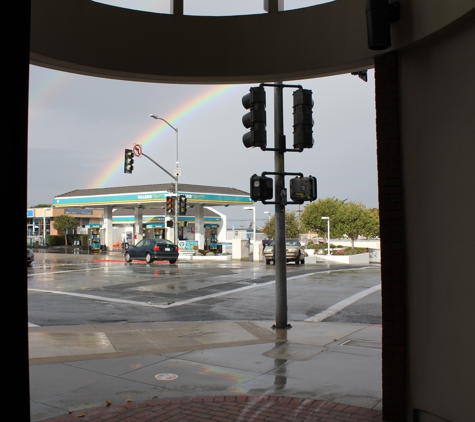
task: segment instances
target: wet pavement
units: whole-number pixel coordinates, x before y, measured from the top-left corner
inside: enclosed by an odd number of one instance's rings
[[[340,322],[291,321],[292,329],[272,329],[273,321],[220,321],[111,323],[36,327],[29,327],[30,369],[30,410],[32,422],[97,421],[260,421],[381,421],[382,402],[381,379],[381,325]],[[91,256],[111,258],[121,252],[95,254],[85,253],[68,254],[68,258],[78,262],[91,260]],[[48,254],[62,253],[51,249]]]
[[[286,330],[272,329],[273,321],[215,321],[211,322],[173,322],[42,327],[29,327],[31,421],[156,421],[203,420],[230,421],[274,420],[317,421],[381,421],[381,326],[375,325],[323,322],[292,322],[292,328]]]

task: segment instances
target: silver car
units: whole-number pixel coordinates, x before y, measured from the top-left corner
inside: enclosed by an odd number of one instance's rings
[[[286,239],[286,262],[295,262],[296,265],[305,263],[305,257],[306,255],[302,248],[301,242],[297,239]],[[275,265],[275,238],[269,245],[264,248],[264,255],[266,263],[268,266],[272,261]]]

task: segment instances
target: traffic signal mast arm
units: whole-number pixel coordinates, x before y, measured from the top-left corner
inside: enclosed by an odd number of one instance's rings
[[[141,155],[146,157],[147,158],[151,161],[166,173],[175,180],[178,178],[172,174],[165,169],[159,164],[156,162],[151,158],[144,153],[143,154],[143,151]]]

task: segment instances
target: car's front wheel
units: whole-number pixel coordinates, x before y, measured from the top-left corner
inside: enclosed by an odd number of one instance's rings
[[[132,261],[131,257],[129,252],[126,252],[125,255],[125,262],[129,263],[130,262]]]
[[[146,262],[149,264],[151,264],[153,261],[153,259],[150,253],[147,252],[147,253],[145,257]]]
[[[175,264],[177,260],[176,259],[172,259],[170,260],[169,261],[170,264]]]

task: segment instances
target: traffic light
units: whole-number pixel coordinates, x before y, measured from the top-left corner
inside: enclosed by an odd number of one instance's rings
[[[175,225],[174,224],[173,220],[169,220],[166,222],[166,226],[170,228],[171,228]]]
[[[179,215],[186,215],[186,211],[187,211],[186,207],[187,199],[185,195],[180,195],[179,198],[179,206],[178,211]]]
[[[290,197],[294,202],[301,203],[305,201],[314,201],[317,197],[317,189],[316,184],[317,182],[315,177],[310,176],[308,177],[299,177],[290,179]]]
[[[169,196],[167,196],[166,199],[166,214],[169,215],[174,215],[174,198]]]
[[[250,131],[243,135],[243,143],[246,148],[253,147],[258,147],[264,150],[267,144],[266,137],[266,95],[263,87],[251,87],[249,93],[242,97],[242,103],[244,108],[250,110],[248,113],[243,116],[242,121],[244,126],[250,129]]]
[[[134,166],[133,168],[134,158],[133,160],[134,155],[133,151],[130,149],[125,149],[124,158],[124,173],[128,173],[131,174],[133,170]]]
[[[313,122],[312,111],[314,103],[312,97],[312,91],[307,89],[299,89],[293,92],[293,117],[294,139],[293,145],[295,149],[312,148],[314,143],[313,134]]]
[[[255,174],[250,178],[250,196],[253,201],[258,201],[269,200],[273,198],[273,179],[265,176],[259,176]]]

